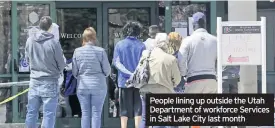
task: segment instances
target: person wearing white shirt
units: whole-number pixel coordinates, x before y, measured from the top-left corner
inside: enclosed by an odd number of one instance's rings
[[[204,13],[198,12],[193,15],[193,26],[195,31],[192,34],[192,35],[184,39],[179,50],[178,57],[178,63],[182,76],[186,76],[187,80],[187,84],[185,89],[185,93],[216,93],[217,91],[216,71],[217,47],[217,41],[216,37],[208,33],[206,29],[206,19]]]
[[[159,27],[156,25],[151,25],[149,28],[149,34],[147,34],[151,37],[149,38],[144,42],[143,42],[146,48],[146,50],[152,50],[155,46],[155,37],[156,35],[159,31]]]

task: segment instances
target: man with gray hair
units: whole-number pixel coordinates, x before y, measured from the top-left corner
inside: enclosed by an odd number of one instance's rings
[[[58,84],[58,80],[62,71],[63,71],[66,64],[65,63],[63,58],[63,54],[60,43],[55,38],[54,40],[54,35],[48,32],[49,29],[52,25],[52,21],[49,16],[43,16],[40,20],[39,28],[41,29],[33,35],[35,36],[30,36],[27,40],[25,48],[25,52],[26,58],[29,63],[30,67],[30,80],[28,96],[28,100],[26,120],[25,124],[27,128],[37,128],[36,124],[38,117],[39,108],[43,103],[43,115],[42,128],[54,128],[55,125],[56,111],[58,103],[58,91],[59,93]]]
[[[146,48],[146,50],[151,50],[155,47],[155,43],[154,38],[155,40],[156,35],[159,31],[159,27],[156,25],[151,25],[149,28],[149,34],[147,34],[151,37],[147,39],[144,43],[144,44]]]

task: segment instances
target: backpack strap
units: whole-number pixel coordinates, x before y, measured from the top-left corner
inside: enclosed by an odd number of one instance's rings
[[[146,58],[147,63],[148,62],[151,55],[152,50],[149,50],[148,56]]]

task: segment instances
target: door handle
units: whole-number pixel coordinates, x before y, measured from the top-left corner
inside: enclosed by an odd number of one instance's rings
[[[17,72],[18,72],[18,67],[17,60],[15,58],[13,63],[14,65],[14,71]]]

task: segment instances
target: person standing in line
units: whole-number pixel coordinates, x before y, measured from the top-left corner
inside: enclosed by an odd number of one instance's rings
[[[238,93],[238,86],[239,78],[240,66],[225,66],[224,65],[222,74],[223,84],[222,82],[223,89],[223,93],[236,93],[234,94]]]
[[[36,124],[38,117],[39,108],[43,103],[43,118],[41,127],[46,128],[54,128],[55,124],[56,114],[58,103],[59,90],[58,81],[61,73],[64,69],[66,65],[63,58],[63,55],[60,43],[54,39],[54,35],[48,32],[48,31],[52,24],[52,20],[49,16],[45,16],[41,18],[39,25],[40,30],[33,35],[35,36],[30,36],[27,40],[25,50],[25,55],[26,59],[29,63],[30,67],[30,82],[28,96],[27,112],[26,119],[25,123],[27,128],[37,128]]]
[[[169,32],[168,38],[169,40],[168,45],[168,49],[167,53],[173,55],[178,59],[178,51],[181,45],[182,39],[183,39],[181,35],[179,33],[175,32],[171,32],[170,34]],[[184,89],[184,87],[185,81],[183,76],[181,79],[181,81],[178,86],[177,86],[173,89],[178,93],[183,93]]]
[[[123,28],[123,33],[125,37],[126,38],[122,40],[117,43],[114,50],[113,65],[117,68],[118,72],[118,76],[119,98],[119,109],[121,120],[121,128],[127,128],[127,124],[128,118],[130,118],[134,117],[135,119],[135,128],[139,128],[140,120],[141,122],[142,108],[141,98],[140,96],[139,89],[135,88],[127,88],[125,84],[128,79],[132,76],[138,64],[143,51],[144,49],[145,51],[145,45],[137,38],[140,36],[141,28],[142,28],[141,24],[135,21],[129,21]]]
[[[159,27],[156,25],[151,25],[149,28],[149,34],[147,35],[151,36],[144,42],[143,42],[146,48],[146,50],[152,50],[153,47],[154,49],[155,45],[155,41],[154,40],[156,35],[159,31]]]
[[[72,73],[77,80],[77,96],[79,100],[81,108],[82,113],[81,124],[81,128],[101,128],[101,118],[103,106],[107,92],[107,87],[106,78],[110,75],[111,69],[107,55],[107,54],[103,48],[95,46],[97,40],[96,35],[96,31],[91,27],[84,29],[83,36],[83,46],[79,48],[75,49],[73,56],[72,65]]]
[[[166,33],[157,33],[155,40],[155,47],[152,51],[148,50],[145,50],[142,54],[142,56],[139,63],[143,63],[148,56],[149,67],[148,68],[150,73],[149,75],[149,79],[148,84],[145,85],[140,88],[140,92],[142,99],[142,121],[140,125],[140,128],[146,128],[150,126],[145,126],[146,116],[146,94],[151,93],[155,94],[156,93],[175,93],[174,88],[175,87],[180,83],[181,79],[181,77],[176,57],[170,54],[168,54],[169,49],[168,44],[169,42],[168,37]],[[152,126],[152,128],[178,128],[175,126]]]
[[[178,61],[180,70],[182,76],[187,76],[187,85],[185,85],[185,93],[216,93],[217,91],[216,71],[217,49],[217,41],[216,37],[208,33],[206,29],[206,17],[202,12],[198,12],[192,15],[193,21],[193,27],[195,31],[192,34],[192,35],[184,39],[179,50],[178,57]]]
[[[240,75],[239,77],[240,66],[223,66],[222,79],[223,80],[222,83],[223,93],[228,93],[237,94],[238,92],[238,85],[239,79]],[[224,126],[224,128],[230,128],[234,127],[234,126]],[[236,128],[244,128],[241,126],[236,126],[235,127]]]
[[[72,116],[72,112],[71,109],[69,102],[69,97],[65,97],[60,94],[59,97],[59,104],[57,112],[57,117],[62,117],[62,108],[64,108],[65,109],[66,117],[70,117]],[[59,33],[59,27],[56,23],[52,23],[52,25],[48,31],[49,32],[53,34],[54,35],[54,39],[58,41],[58,43],[60,38]],[[72,66],[71,59],[70,59],[68,64],[68,61],[65,56],[65,55],[63,56],[65,63],[66,61],[66,65],[65,70],[70,71],[72,70]],[[62,72],[59,79],[59,84],[60,88],[59,86],[60,89],[64,81],[64,76],[63,72]]]

